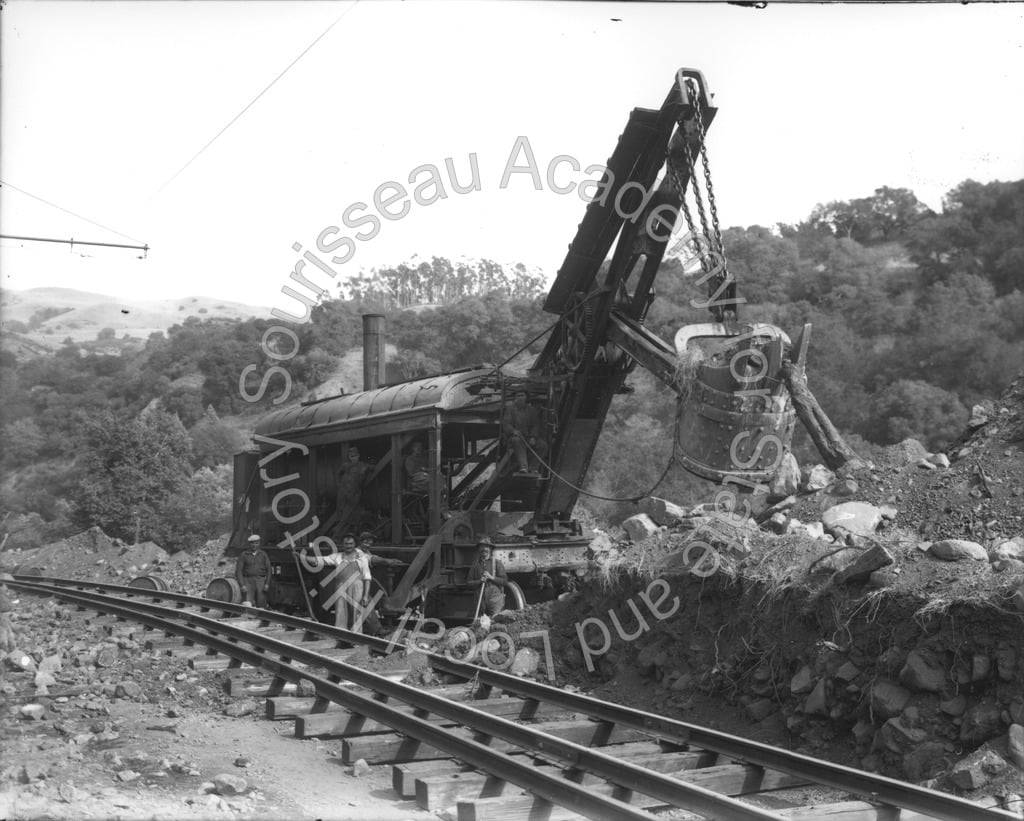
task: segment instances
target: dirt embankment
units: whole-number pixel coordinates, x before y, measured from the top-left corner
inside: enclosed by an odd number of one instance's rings
[[[890,449],[870,469],[836,475],[819,465],[781,471],[768,497],[752,500],[750,516],[728,516],[705,505],[690,510],[651,500],[630,531],[633,541],[595,543],[596,574],[575,596],[529,610],[510,631],[515,635],[547,622],[557,683],[594,690],[594,694],[857,767],[964,793],[1002,796],[1008,808],[1024,794],[1024,375],[994,404],[974,409],[969,427],[947,454],[930,454],[912,439]],[[713,562],[702,549],[686,551],[701,540],[714,548]]]
[[[153,541],[130,545],[109,537],[97,526],[86,531],[38,548],[22,550],[7,550],[0,554],[0,571],[11,573],[35,573],[40,575],[121,584],[126,584],[140,575],[162,580],[169,590],[201,596],[213,578],[233,574],[235,557],[226,554],[227,535],[210,541],[191,552],[180,551],[170,555]]]

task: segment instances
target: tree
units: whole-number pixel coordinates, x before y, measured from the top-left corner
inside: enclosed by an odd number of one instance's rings
[[[729,268],[739,284],[742,296],[751,304],[780,303],[787,301],[788,285],[798,269],[799,255],[796,243],[792,240],[774,236],[769,229],[759,226],[753,226],[748,228],[729,228],[723,234],[723,243],[727,251]]]
[[[163,411],[154,410],[133,418],[119,418],[111,411],[101,411],[86,420],[75,511],[78,522],[85,527],[97,525],[110,535],[133,540],[137,529],[141,539],[152,538],[161,532],[160,514],[190,475],[190,440],[178,417]]]
[[[232,469],[227,465],[220,465],[212,469],[204,467],[198,470],[179,485],[176,492],[168,498],[161,512],[161,516],[155,536],[157,541],[169,551],[182,550],[194,550],[231,528],[232,487]]]
[[[18,467],[35,461],[42,451],[46,442],[46,437],[34,419],[28,418],[21,418],[4,426],[3,430],[4,452],[4,460],[12,467]]]
[[[871,402],[871,415],[874,421],[868,438],[881,444],[893,444],[908,438],[920,439],[930,450],[938,451],[959,435],[967,421],[968,415],[967,410],[955,394],[920,380],[900,380],[879,390]]]
[[[234,426],[208,414],[189,431],[192,446],[192,463],[195,468],[211,468],[224,464],[230,464],[234,455],[245,447],[245,439]]]
[[[833,201],[825,205],[817,205],[807,221],[816,230],[826,230],[836,237],[854,240],[863,244],[869,244],[902,239],[909,228],[918,220],[930,212],[909,189],[884,186],[874,190],[873,196],[844,201]]]

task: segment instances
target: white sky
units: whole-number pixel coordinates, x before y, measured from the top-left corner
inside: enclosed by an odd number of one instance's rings
[[[308,250],[354,201],[370,202],[378,185],[450,157],[464,182],[472,151],[479,160],[481,190],[412,208],[402,220],[384,222],[377,237],[359,243],[339,279],[368,266],[396,264],[412,256],[484,257],[557,271],[585,209],[578,196],[535,190],[526,175],[515,175],[505,191],[498,187],[517,135],[527,136],[542,169],[557,154],[570,154],[585,166],[605,163],[632,107],[658,108],[681,65],[703,70],[720,109],[708,141],[722,226],[798,222],[819,202],[869,195],[879,185],[911,188],[933,208],[961,180],[1024,179],[1024,7],[1016,4],[774,5],[761,10],[714,4],[509,3],[37,2],[12,1],[1,10],[0,175],[4,181],[152,246],[146,261],[127,251],[7,242],[0,244],[2,287],[64,286],[131,298],[173,298],[197,294],[293,309],[281,292],[298,257],[296,241]],[[1,233],[117,242],[128,241],[5,187],[0,194]],[[345,11],[344,17],[199,157],[164,188],[165,182]],[[563,167],[559,181],[586,178]]]

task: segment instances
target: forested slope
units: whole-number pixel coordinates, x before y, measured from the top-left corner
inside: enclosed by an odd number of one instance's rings
[[[867,198],[819,206],[798,226],[730,228],[723,235],[729,263],[745,299],[742,319],[775,323],[792,334],[808,321],[814,325],[808,368],[810,386],[835,423],[862,451],[913,436],[935,450],[960,433],[972,405],[994,398],[1024,366],[1024,181],[982,184],[966,181],[948,194],[941,213],[932,213],[904,189],[881,188]],[[120,538],[154,539],[170,549],[193,546],[227,527],[231,453],[243,446],[257,417],[285,392],[279,379],[255,402],[260,376],[279,363],[280,350],[260,348],[266,330],[279,322],[269,316],[244,320],[191,318],[143,341],[119,339],[106,328],[91,342],[70,342],[51,356],[15,355],[5,344],[0,360],[4,480],[0,495],[10,545],[32,546],[96,523]],[[398,367],[406,379],[483,362],[500,363],[556,320],[541,310],[542,279],[521,266],[507,270],[488,260],[472,265],[434,258],[430,262],[367,272],[351,282],[341,296],[315,305],[310,322],[297,327],[298,353],[287,361],[289,402],[309,398],[334,370],[340,357],[361,344],[360,314],[370,311],[385,313]],[[617,398],[593,463],[587,490],[608,497],[637,496],[655,484],[668,459],[675,399],[669,391],[638,371],[634,394]],[[702,297],[678,260],[667,260],[657,281],[658,295],[648,315],[648,326],[668,340],[682,324],[707,321],[707,312],[692,308],[689,300]],[[658,492],[691,501],[704,491],[698,481],[673,469]],[[624,504],[589,500],[591,509],[610,518],[630,512]],[[797,438],[797,457],[814,458],[805,440]]]

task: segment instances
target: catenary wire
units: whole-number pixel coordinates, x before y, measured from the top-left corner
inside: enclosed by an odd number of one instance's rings
[[[148,202],[150,202],[161,193],[223,134],[249,110],[252,106],[294,66],[322,39],[358,4],[359,0],[356,0],[347,8],[287,66],[254,98],[225,125],[194,155],[165,182],[159,188],[150,198]]]
[[[24,195],[41,202],[49,206],[110,232],[134,242],[142,244],[141,240],[108,227],[69,210],[7,182],[0,179],[0,186],[5,186]]]

